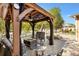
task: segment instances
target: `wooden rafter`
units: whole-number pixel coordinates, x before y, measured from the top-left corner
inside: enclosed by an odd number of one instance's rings
[[[29,8],[25,10],[17,17],[19,17],[19,21],[21,21],[25,16],[27,14],[34,10],[35,9]]]
[[[33,16],[37,14],[39,12],[35,11],[31,13],[31,16]]]

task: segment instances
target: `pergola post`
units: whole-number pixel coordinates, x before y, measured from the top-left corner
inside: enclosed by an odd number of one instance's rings
[[[33,23],[32,28],[32,38],[34,38],[34,36],[35,32],[34,34],[35,23]]]
[[[7,53],[3,54],[6,56],[8,55],[11,56],[11,45],[10,47],[8,46],[11,42],[10,37],[10,19],[11,21],[10,15],[7,15],[6,19],[5,17],[5,28],[6,34],[5,32],[6,36],[6,37],[8,40],[9,41],[8,44],[4,44],[7,46],[6,49]],[[5,43],[6,42],[7,43],[6,39],[4,42]],[[9,42],[10,42],[10,43],[9,44]]]
[[[22,22],[20,22],[20,30],[19,28],[20,34],[20,54],[22,57],[22,50],[23,52],[22,48],[21,39],[21,34],[22,26]]]
[[[23,3],[19,3],[19,8],[20,6],[19,13],[20,14],[23,12],[24,8],[24,4]],[[22,52],[23,50],[22,49],[21,38],[21,37],[20,38],[20,55],[22,56],[23,55]],[[20,21],[20,36],[21,36],[22,24],[22,21]],[[20,20],[22,20],[21,18]]]
[[[10,36],[10,32],[9,34],[10,30],[10,16],[7,16],[5,20],[5,27],[6,33],[6,37],[9,41]]]
[[[33,22],[31,23],[32,31],[32,38],[34,38],[34,34],[36,33],[34,33],[35,23]]]
[[[19,31],[20,27],[20,22],[16,20],[18,20],[19,10],[18,10],[14,8],[13,9],[13,51],[12,55],[15,56],[19,56],[20,54],[20,29]]]
[[[49,22],[50,28],[50,34],[49,41],[49,45],[53,45],[53,20],[50,18],[48,22]]]

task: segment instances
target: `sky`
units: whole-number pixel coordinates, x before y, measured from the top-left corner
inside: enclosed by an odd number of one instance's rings
[[[75,19],[74,19],[68,16],[70,16],[76,14],[78,14],[79,12],[79,3],[39,3],[37,4],[46,10],[49,11],[50,9],[55,7],[60,8],[61,12],[60,11],[62,18],[63,16],[63,20],[67,23],[70,23],[75,24]]]

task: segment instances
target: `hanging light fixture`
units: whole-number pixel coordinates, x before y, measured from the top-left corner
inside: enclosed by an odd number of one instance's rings
[[[20,7],[18,3],[14,3],[14,7],[17,9],[20,9]]]

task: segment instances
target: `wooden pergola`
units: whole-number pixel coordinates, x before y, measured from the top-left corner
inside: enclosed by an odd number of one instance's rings
[[[0,4],[0,17],[4,19],[5,21],[6,34],[6,38],[9,39],[10,37],[10,33],[9,35],[10,29],[10,20],[12,20],[13,26],[13,45],[12,54],[13,56],[17,56],[22,55],[21,52],[21,36],[20,38],[21,32],[22,22],[24,21],[29,23],[31,25],[32,29],[32,38],[34,38],[34,28],[37,22],[46,21],[49,23],[50,27],[50,32],[49,45],[53,45],[53,20],[55,17],[39,6],[37,4],[33,3],[25,3],[13,4],[9,4],[5,3],[7,4]]]

